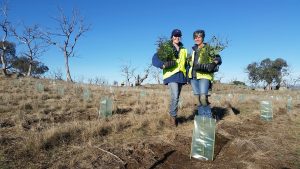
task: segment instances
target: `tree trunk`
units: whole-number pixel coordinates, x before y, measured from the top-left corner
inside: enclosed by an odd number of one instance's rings
[[[141,84],[140,80],[140,76],[138,75],[135,82],[135,86],[140,86]]]
[[[130,80],[127,76],[127,79],[126,84],[127,82],[126,86],[130,86]]]
[[[32,62],[29,63],[29,68],[27,74],[28,78],[29,77],[31,76],[32,68]]]
[[[267,90],[271,90],[271,83],[269,84],[267,84],[266,89]]]
[[[149,72],[145,72],[147,73],[143,76],[145,77],[140,78],[139,74],[137,77],[136,83],[136,86],[140,86],[143,82],[143,81],[147,79]]]
[[[145,71],[145,75],[141,78],[138,74],[136,81],[136,86],[140,86],[144,81],[145,80],[147,79],[150,72],[150,70],[152,66],[153,65],[149,65],[147,69]]]
[[[68,59],[68,58],[65,54],[65,66],[66,70],[67,82],[73,82],[73,80],[72,80],[69,68]]]
[[[6,75],[7,77],[6,64],[4,56],[5,52],[4,54],[4,49],[1,54],[1,59],[2,67],[2,71],[5,77]]]
[[[161,84],[160,79],[159,77],[157,80],[158,85],[159,84]]]

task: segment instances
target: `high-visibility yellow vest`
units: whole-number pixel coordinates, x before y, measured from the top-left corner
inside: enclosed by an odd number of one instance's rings
[[[165,79],[175,74],[180,71],[183,72],[184,76],[186,76],[186,70],[185,66],[187,55],[187,50],[185,48],[181,48],[180,50],[178,59],[176,59],[176,64],[177,62],[176,66],[170,68],[164,69],[163,70],[163,79]]]
[[[208,50],[207,49],[207,45],[205,45],[202,49],[201,47],[199,54],[200,52],[198,59],[198,63],[205,64],[211,63],[213,62],[213,58],[210,55]],[[209,73],[198,71],[196,73],[196,78],[199,79],[207,79],[212,81],[213,79],[214,73]],[[188,74],[188,77],[191,78],[192,78],[192,74],[193,68],[194,59],[195,51],[193,51],[192,56],[192,58],[189,63],[190,67]]]

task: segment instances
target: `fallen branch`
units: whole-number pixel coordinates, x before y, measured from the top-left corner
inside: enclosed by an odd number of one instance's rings
[[[108,151],[96,146],[92,146],[90,147],[96,148],[113,156],[116,158],[125,166],[128,164],[125,162],[120,158],[114,154]],[[77,148],[81,149],[85,147],[86,146],[81,147],[83,146],[72,146],[73,148]]]
[[[120,158],[114,154],[99,147],[93,146],[94,147],[98,149],[111,155],[118,159],[122,164],[126,165],[128,163],[125,162]]]

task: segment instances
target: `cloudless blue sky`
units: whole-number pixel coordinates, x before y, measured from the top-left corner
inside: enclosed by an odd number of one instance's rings
[[[9,0],[9,19],[14,23],[23,22],[28,25],[35,24],[54,29],[58,24],[50,18],[58,16],[58,6],[62,7],[66,15],[70,16],[72,8],[77,8],[85,18],[85,23],[91,24],[91,30],[79,39],[76,49],[78,57],[70,58],[70,69],[72,77],[76,79],[83,77],[88,78],[103,77],[111,82],[115,80],[120,82],[124,79],[120,74],[120,67],[125,63],[130,63],[137,68],[136,73],[142,73],[145,67],[151,63],[151,59],[156,50],[156,42],[158,37],[165,36],[169,37],[172,29],[177,28],[182,30],[183,34],[182,43],[190,51],[193,44],[192,32],[198,29],[205,29],[207,41],[213,35],[229,39],[229,46],[221,54],[223,61],[219,74],[223,77],[222,82],[227,82],[233,79],[243,81],[247,80],[245,69],[247,65],[253,62],[259,62],[267,57],[273,60],[279,57],[285,59],[297,77],[300,73],[300,51],[300,0],[294,0],[188,0],[82,0]],[[60,68],[65,73],[63,55],[56,47],[52,47],[41,57],[41,61],[47,65],[52,71]]]

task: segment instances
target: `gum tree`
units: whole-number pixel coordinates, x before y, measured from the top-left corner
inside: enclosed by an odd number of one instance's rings
[[[127,63],[125,63],[120,67],[121,71],[121,74],[125,79],[126,86],[129,86],[130,84],[130,80],[133,76],[134,78],[134,76],[136,69],[136,68],[131,65],[131,62]]]
[[[262,82],[266,83],[266,88],[271,90],[271,86],[272,82],[274,84],[279,88],[283,78],[285,76],[289,73],[288,72],[287,70],[288,66],[287,62],[283,59],[282,58],[278,58],[273,61],[271,59],[267,58],[263,60],[260,63],[254,62],[248,65],[246,69],[246,73],[248,73],[248,77],[251,82],[254,83]]]
[[[28,26],[24,25],[22,33],[18,33],[15,28],[11,28],[11,32],[12,32],[14,37],[22,44],[25,46],[25,50],[22,52],[22,56],[24,56],[28,59],[22,58],[23,60],[27,60],[26,65],[23,65],[23,67],[27,67],[29,69],[25,71],[28,77],[32,75],[33,67],[37,68],[35,67],[39,64],[36,63],[42,64],[37,61],[40,55],[45,52],[46,47],[47,47],[43,37],[43,34],[38,25]]]
[[[84,22],[84,18],[80,16],[79,11],[75,9],[72,10],[72,16],[70,17],[66,16],[62,8],[59,8],[59,16],[53,19],[57,22],[58,26],[56,32],[48,32],[48,43],[49,43],[58,47],[63,54],[65,62],[66,77],[68,82],[73,82],[70,71],[69,64],[69,58],[75,56],[75,52],[74,50],[80,37],[86,33],[90,28],[90,25],[86,25]]]
[[[8,52],[10,44],[7,40],[9,33],[10,26],[10,22],[8,20],[8,8],[7,1],[4,1],[1,5],[1,17],[0,24],[2,35],[0,47],[1,52],[0,56],[1,58],[2,72],[6,77],[7,75],[7,62],[6,55]]]
[[[133,75],[135,79],[135,86],[139,86],[148,78],[152,65],[151,63],[148,67],[147,65],[147,67],[144,71],[143,77],[142,75],[141,77],[139,73],[138,75],[133,74]]]

